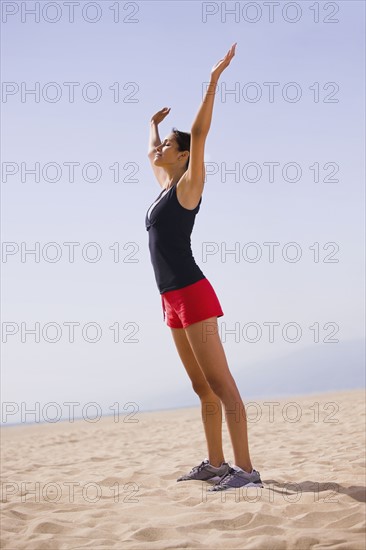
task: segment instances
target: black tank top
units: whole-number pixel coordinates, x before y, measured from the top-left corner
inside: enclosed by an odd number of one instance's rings
[[[172,290],[180,289],[206,277],[196,263],[192,254],[190,237],[193,229],[196,215],[200,208],[202,197],[194,210],[185,209],[179,202],[176,193],[176,183],[170,189],[162,191],[146,213],[145,224],[149,239],[149,248],[156,281],[160,294]]]

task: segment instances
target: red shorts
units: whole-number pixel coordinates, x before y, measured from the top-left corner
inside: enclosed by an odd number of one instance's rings
[[[218,298],[211,284],[206,277],[194,283],[180,289],[168,291],[161,295],[164,320],[169,327],[174,328],[185,328],[191,324],[201,321],[214,316],[220,317],[224,315]]]

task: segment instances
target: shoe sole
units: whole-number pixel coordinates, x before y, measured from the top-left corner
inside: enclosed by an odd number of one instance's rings
[[[226,474],[224,474],[220,476],[216,476],[212,478],[206,479],[208,480],[204,480],[202,481],[206,481],[206,482],[215,484]]]
[[[252,482],[248,484],[243,487],[257,487],[262,488],[264,487],[262,483],[263,482]]]
[[[216,492],[227,491],[245,488],[249,487],[264,488],[264,486],[262,482],[256,482],[258,483],[252,482],[240,487],[226,487],[228,488],[214,490],[210,489],[209,492]]]
[[[222,476],[215,476],[211,478],[204,480],[206,479],[197,479],[193,478],[185,479],[177,479],[177,482],[186,481],[203,481],[211,483],[217,483],[225,474],[220,475]]]

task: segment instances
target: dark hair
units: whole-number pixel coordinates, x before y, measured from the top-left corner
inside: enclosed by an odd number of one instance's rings
[[[186,132],[180,131],[175,127],[174,128],[173,126],[172,131],[174,133],[175,137],[178,147],[178,151],[190,151],[191,135],[191,134]],[[189,164],[189,157],[185,168],[187,169]]]

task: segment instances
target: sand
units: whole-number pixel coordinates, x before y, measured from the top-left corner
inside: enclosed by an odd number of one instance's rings
[[[242,396],[247,408],[250,450],[253,467],[260,471],[264,487],[241,489],[232,492],[208,493],[209,484],[200,481],[176,482],[177,477],[202,461],[207,453],[199,407],[136,414],[128,418],[105,417],[96,422],[76,421],[2,427],[2,530],[1,549],[8,550],[129,549],[133,550],[196,549],[336,549],[363,550],[365,546],[365,397],[363,389],[275,399],[247,400]],[[223,440],[226,460],[233,460],[227,424],[223,421]],[[271,416],[268,401],[280,403]]]

